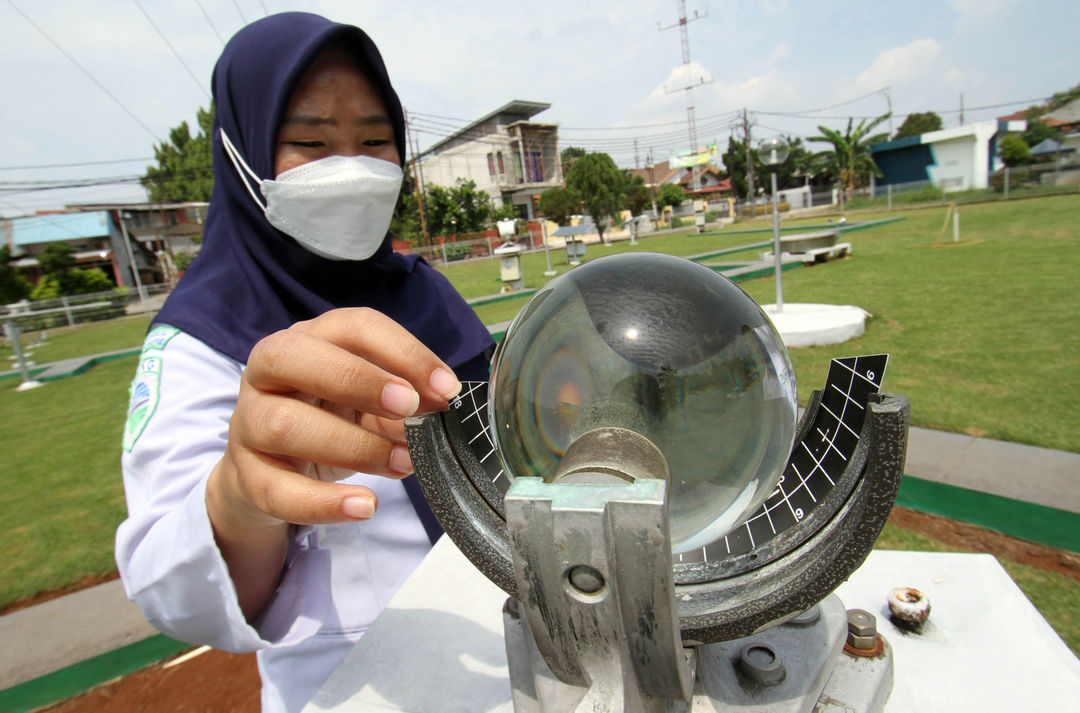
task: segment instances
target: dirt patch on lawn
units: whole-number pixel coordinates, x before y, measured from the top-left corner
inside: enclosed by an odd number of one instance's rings
[[[181,711],[188,713],[259,713],[261,688],[254,654],[236,655],[214,650],[208,650],[173,666],[168,662],[157,664],[117,680],[99,686],[86,693],[42,709],[50,713],[98,713],[102,711],[123,711],[127,713],[161,713]]]
[[[888,521],[901,528],[917,532],[941,541],[956,551],[967,552],[988,553],[1000,558],[1050,571],[1080,581],[1080,554],[1053,548],[1017,538],[982,527],[901,507],[894,507]]]

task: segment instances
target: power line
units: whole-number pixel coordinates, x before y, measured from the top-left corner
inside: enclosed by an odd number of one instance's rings
[[[132,0],[138,8],[151,26],[180,63],[190,77],[207,99],[211,98],[209,93],[175,48],[138,0]]]
[[[82,214],[74,213],[69,214],[61,214],[51,215],[47,214],[43,215],[39,214],[32,217],[42,220],[78,238],[86,237],[74,231],[59,221],[63,217],[69,216],[76,217],[80,220],[84,219]],[[17,210],[23,213],[28,213],[24,207],[15,204],[1,197],[0,201]],[[23,216],[27,218],[32,216]]]
[[[796,112],[781,112],[757,110],[753,113],[765,115],[794,116],[801,114],[814,114],[820,112],[829,110],[857,102],[862,100],[882,93],[885,88],[874,91],[852,99],[825,107],[816,109],[804,110]]]
[[[236,0],[232,0],[232,3],[236,9],[240,16],[245,26],[248,22]]]
[[[198,6],[204,17],[214,33],[224,47],[225,41],[202,4],[200,0],[195,0],[196,5]]]
[[[68,52],[36,23],[21,9],[11,0],[7,0],[8,4],[29,23],[47,40],[66,57],[126,113],[157,141],[161,141],[157,134],[116,97]]]
[[[65,168],[89,166],[153,161],[155,157],[144,157],[140,158],[116,159],[83,162],[11,166],[0,166],[0,171],[49,169],[54,168]]]

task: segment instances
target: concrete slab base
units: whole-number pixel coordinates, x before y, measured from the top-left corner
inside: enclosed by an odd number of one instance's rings
[[[784,303],[782,311],[778,311],[775,304],[767,304],[762,307],[780,334],[787,347],[819,346],[842,343],[862,335],[865,329],[865,321],[869,314],[861,308],[853,305],[837,305],[806,303]]]
[[[1080,698],[1080,663],[991,555],[875,551],[837,592],[846,608],[860,608],[872,613],[894,652],[894,686],[885,708],[886,713],[976,711],[987,713],[1009,713],[1020,710],[1063,710]],[[478,571],[446,537],[442,538],[308,705],[303,713],[394,711],[402,713],[444,713],[451,711],[514,713],[503,637],[502,604],[507,596]],[[933,610],[923,635],[906,635],[888,621],[887,595],[891,587],[913,586],[928,596]]]

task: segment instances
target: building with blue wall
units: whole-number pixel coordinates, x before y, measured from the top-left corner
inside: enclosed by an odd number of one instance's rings
[[[959,191],[989,187],[989,175],[1003,166],[996,152],[1000,138],[1009,133],[1019,133],[1026,130],[1026,121],[1003,121],[991,120],[949,129],[944,129],[873,145],[871,149],[874,161],[884,175],[877,179],[877,185],[910,186],[932,184],[946,191]]]

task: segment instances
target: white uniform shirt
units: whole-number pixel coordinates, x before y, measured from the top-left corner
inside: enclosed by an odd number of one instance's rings
[[[345,481],[369,486],[378,496],[379,509],[371,521],[296,529],[287,554],[286,568],[274,596],[254,628],[245,621],[226,565],[216,545],[204,500],[208,475],[225,451],[229,420],[236,403],[243,366],[176,328],[158,326],[148,334],[133,383],[122,460],[128,515],[117,531],[116,559],[127,594],[157,629],[174,638],[234,652],[258,651],[264,712],[300,711],[428,551],[430,542],[400,481],[358,473]]]

